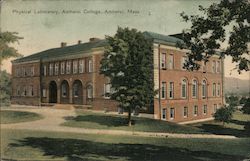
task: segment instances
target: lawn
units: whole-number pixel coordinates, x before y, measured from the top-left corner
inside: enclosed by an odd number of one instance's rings
[[[88,111],[80,110],[76,110],[77,116],[75,117],[71,117],[65,118],[66,122],[61,125],[67,126],[84,128],[99,129],[105,129],[133,131],[157,132],[179,133],[205,133],[203,129],[201,129],[194,127],[190,126],[180,125],[174,123],[163,121],[150,119],[146,118],[134,117],[133,118],[134,125],[130,127],[127,126],[127,116],[111,115],[112,114],[97,113]]]
[[[210,160],[225,161],[233,161],[242,160],[250,157],[250,138],[240,139],[192,139],[158,138],[150,138],[135,136],[92,135],[67,133],[44,132],[40,131],[16,130],[1,130],[1,155],[3,159],[24,160],[70,160],[74,161],[83,160],[95,161],[102,160],[115,160],[134,161],[138,160],[142,161],[151,160],[164,161],[168,160],[187,161],[191,160],[194,161]]]
[[[0,110],[0,123],[3,124],[13,123],[24,122],[37,120],[42,118],[42,116],[38,114],[30,112],[17,111],[7,110]]]
[[[247,121],[250,121],[250,115],[245,114],[241,113],[243,112],[237,111],[233,114],[233,119],[227,124],[225,124],[225,127],[223,127],[221,122],[214,121],[202,122],[203,123],[190,124],[191,126],[199,128],[209,133],[221,135],[231,135],[239,137],[250,137],[250,133],[247,133],[244,128],[244,124],[245,125]]]

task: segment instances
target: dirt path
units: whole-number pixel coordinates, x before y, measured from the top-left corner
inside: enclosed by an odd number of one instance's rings
[[[2,130],[3,129],[16,129],[37,130],[55,132],[69,132],[73,133],[92,134],[102,134],[117,135],[138,136],[152,137],[177,138],[212,138],[231,139],[235,139],[238,137],[226,135],[201,134],[183,134],[169,133],[149,132],[145,132],[117,130],[109,130],[89,129],[72,127],[62,126],[59,125],[66,121],[65,120],[64,117],[72,116],[76,116],[76,114],[74,110],[65,110],[49,108],[43,108],[45,107],[41,108],[12,108],[7,110],[12,110],[25,111],[38,113],[44,117],[43,119],[29,122],[16,123],[10,124],[0,124]]]

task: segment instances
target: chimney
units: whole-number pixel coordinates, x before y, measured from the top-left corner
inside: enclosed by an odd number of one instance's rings
[[[65,42],[61,42],[61,47],[66,47],[67,45],[67,43]]]
[[[90,38],[89,41],[90,42],[95,42],[101,40],[98,38],[92,37],[94,38]]]
[[[81,44],[82,41],[80,40],[78,40],[78,44]]]

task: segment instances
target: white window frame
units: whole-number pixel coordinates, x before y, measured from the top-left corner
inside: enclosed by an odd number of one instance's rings
[[[195,78],[192,82],[192,98],[197,98],[198,94],[198,82]]]
[[[185,68],[185,63],[186,63],[188,59],[187,56],[183,56],[182,58],[181,69],[184,70],[185,70],[184,66]]]
[[[188,107],[186,105],[183,109],[183,117],[186,118],[188,117]]]
[[[208,81],[204,80],[202,82],[202,98],[206,98],[207,96],[207,82]]]
[[[217,92],[216,87],[216,83],[213,83],[212,86],[212,96],[215,97]]]
[[[106,94],[111,94],[112,90],[111,92],[111,84],[109,83],[105,83],[104,86],[104,98],[108,99],[111,97]]]
[[[84,59],[80,59],[79,62],[79,73],[84,73],[85,61]]]
[[[66,63],[66,74],[71,74],[71,60],[68,60]]]
[[[89,73],[93,72],[93,63],[92,59],[89,59],[88,62],[88,71]]]
[[[65,62],[61,62],[60,64],[60,68],[61,74],[64,74],[65,72]]]
[[[194,104],[193,111],[194,116],[197,116],[198,114],[198,107],[199,106],[195,105]]]
[[[207,115],[207,111],[208,113],[207,109],[208,111],[207,106],[208,105],[203,105],[203,114],[206,115]]]
[[[78,60],[74,60],[73,63],[73,74],[77,74],[78,72]]]
[[[47,97],[46,91],[47,92],[45,88],[43,88],[42,91],[42,97],[45,97],[43,98]]]
[[[161,53],[161,69],[166,69],[166,53]]]
[[[52,76],[53,74],[53,68],[54,64],[52,63],[50,63],[49,66],[49,75]]]
[[[88,85],[87,90],[87,98],[89,99],[93,98],[93,86],[92,85]]]
[[[59,63],[57,63],[59,62],[55,63],[55,69],[54,74],[57,75],[58,75],[59,67]]]
[[[166,83],[164,80],[161,84],[161,99],[166,99]]]
[[[221,95],[221,86],[219,82],[217,85],[217,89],[216,94],[218,97]]]
[[[214,113],[217,111],[218,107],[218,105],[216,104],[214,104]]]
[[[167,109],[165,108],[163,108],[162,111],[162,120],[166,120],[167,113]]]
[[[169,99],[173,99],[174,97],[174,82],[169,82],[169,89],[168,87],[169,91],[168,93]]]
[[[187,98],[187,89],[188,89],[187,86],[188,83],[187,83],[187,79],[182,79],[182,81],[181,81],[181,98],[186,99]],[[185,85],[185,88],[182,87]],[[186,91],[183,91],[183,89]],[[183,95],[183,94],[185,94]],[[184,95],[186,95],[184,96]]]
[[[175,108],[170,108],[170,114],[169,112],[170,116],[170,118],[172,121],[175,117]]]

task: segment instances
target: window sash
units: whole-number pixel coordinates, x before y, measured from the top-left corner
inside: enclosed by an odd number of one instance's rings
[[[194,107],[194,115],[197,116],[198,112],[198,106],[196,104]]]
[[[65,72],[65,62],[61,62],[61,74],[64,74]]]
[[[162,109],[162,119],[166,120],[166,109]]]
[[[74,74],[78,73],[78,62],[79,61],[75,60],[73,62],[73,72]]]
[[[88,61],[88,70],[89,72],[93,72],[93,63],[91,59]]]
[[[174,82],[169,82],[169,97],[170,99],[174,98]]]
[[[166,82],[162,82],[161,91],[161,98],[164,99],[166,98]]]
[[[79,61],[79,73],[83,73],[84,71],[84,63],[85,61],[83,59]]]
[[[164,69],[166,68],[166,53],[162,53],[161,56],[161,68]]]
[[[174,119],[175,115],[175,109],[174,108],[170,108],[170,119]]]

